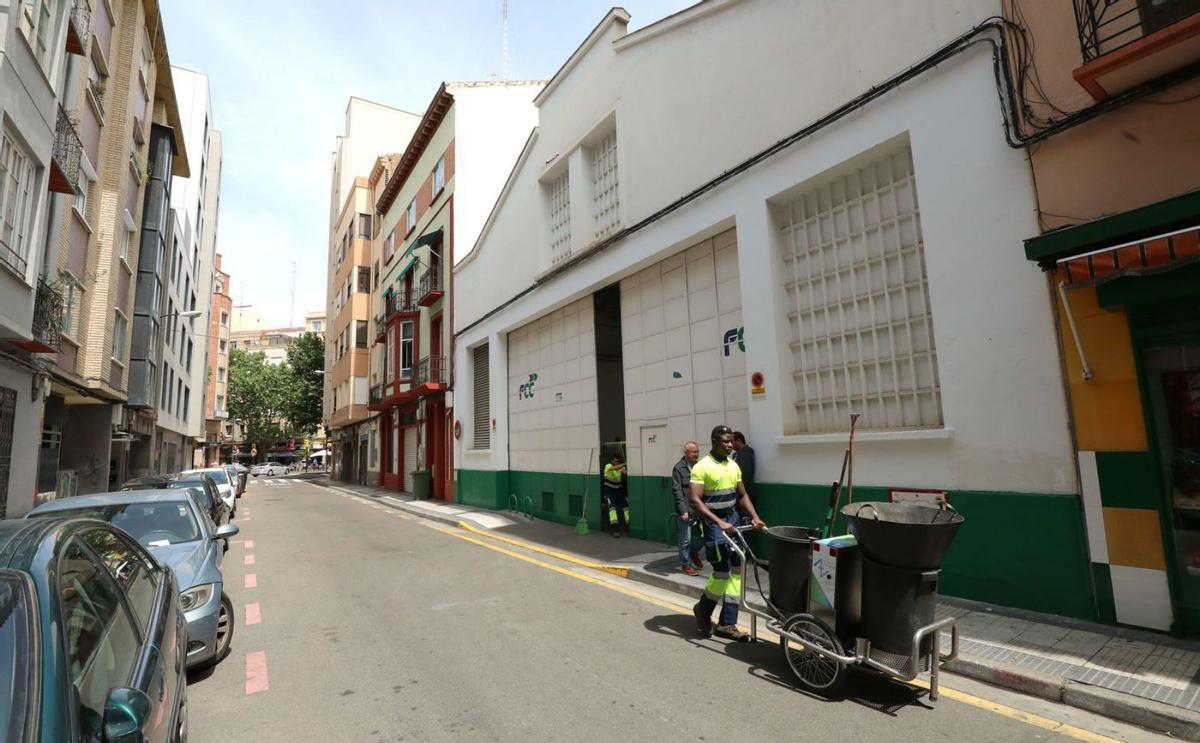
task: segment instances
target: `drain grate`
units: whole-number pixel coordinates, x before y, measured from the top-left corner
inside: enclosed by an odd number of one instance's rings
[[[568,502],[569,512],[570,517],[578,518],[583,516],[583,499],[582,495],[576,494],[570,494]]]
[[[554,493],[545,491],[542,494],[542,510],[548,512],[553,512],[555,504],[554,501]]]

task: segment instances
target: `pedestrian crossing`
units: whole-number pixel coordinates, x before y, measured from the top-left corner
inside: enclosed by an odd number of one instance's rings
[[[259,477],[259,478],[251,480],[251,485],[261,485],[272,489],[284,487],[289,487],[291,484],[291,480],[279,478]]]

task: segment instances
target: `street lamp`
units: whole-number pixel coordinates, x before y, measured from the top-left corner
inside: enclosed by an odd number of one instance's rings
[[[189,319],[198,317],[203,314],[201,310],[190,310],[188,311],[177,311],[171,312],[161,315],[159,319],[164,319],[170,317],[178,317],[181,319]]]
[[[329,374],[327,370],[322,369],[312,370],[312,374],[316,375],[321,376]]]

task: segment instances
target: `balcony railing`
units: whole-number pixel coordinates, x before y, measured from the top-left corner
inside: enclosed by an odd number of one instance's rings
[[[407,292],[402,291],[385,294],[384,299],[384,308],[383,319],[385,320],[395,314],[417,312],[419,308],[411,294]]]
[[[1083,60],[1085,64],[1137,41],[1163,28],[1200,12],[1200,0],[1073,0]]]
[[[419,298],[418,304],[423,307],[429,307],[442,297],[444,293],[440,266],[434,265],[422,276],[418,284],[418,290],[417,294]]]
[[[375,404],[381,402],[384,398],[384,384],[377,384],[369,388],[369,404]]]
[[[79,175],[82,144],[74,125],[66,111],[60,106],[58,110],[55,138],[53,146],[49,190],[59,193],[73,194]]]
[[[417,364],[415,384],[419,386],[431,384],[446,384],[446,365],[444,356],[425,356]]]
[[[60,282],[49,282],[42,278],[39,282],[35,299],[31,330],[35,341],[49,351],[58,350],[60,335],[64,329],[64,292]]]
[[[105,85],[103,81],[98,79],[89,77],[87,83],[88,88],[102,118],[104,116],[103,95],[105,91]]]
[[[90,34],[91,18],[91,8],[86,0],[74,0],[69,17],[66,45],[66,50],[71,53],[81,55],[85,53]]]

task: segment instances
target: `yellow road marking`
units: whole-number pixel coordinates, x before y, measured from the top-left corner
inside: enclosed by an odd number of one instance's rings
[[[1119,743],[1118,740],[1060,721],[1045,717],[947,687],[939,683],[939,694],[953,700],[1036,727],[1087,743]],[[691,614],[681,605],[668,602],[651,595],[625,588],[571,569],[554,565],[434,524],[427,522],[426,526],[439,532],[591,584],[600,586],[681,614]],[[486,533],[460,523],[462,529],[526,549],[558,557],[553,551],[534,547],[518,540]],[[920,678],[906,683],[928,690],[928,683]],[[584,561],[565,555],[559,558],[578,564],[590,565]]]
[[[459,528],[484,537],[517,546],[523,549],[547,555],[557,559],[615,575],[622,578],[627,578],[630,570],[626,567],[590,562],[575,556],[552,550],[520,540],[515,539],[477,529],[464,522],[458,522]]]

